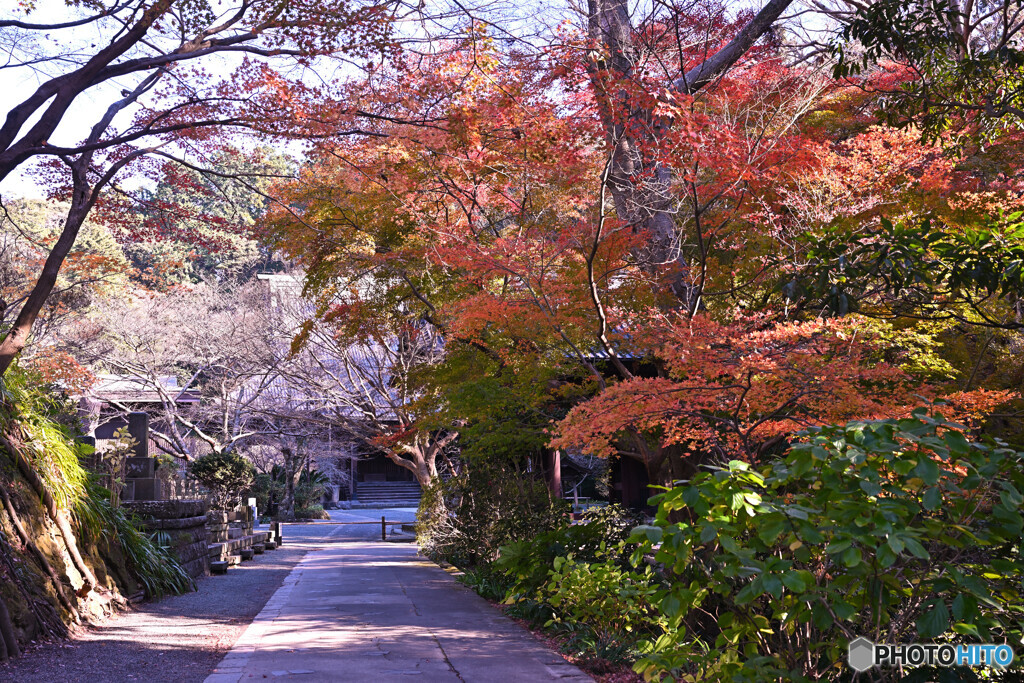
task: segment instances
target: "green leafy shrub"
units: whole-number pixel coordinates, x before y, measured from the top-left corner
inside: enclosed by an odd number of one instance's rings
[[[316,519],[326,519],[327,517],[322,508],[321,501],[330,481],[325,474],[317,470],[299,473],[293,491],[293,504],[295,516]],[[279,504],[287,497],[287,473],[284,468],[274,465],[269,473],[254,474],[253,482],[245,494],[256,498],[257,508],[261,515],[270,511],[272,504]],[[315,508],[320,508],[318,512]]]
[[[552,498],[545,484],[509,465],[480,460],[472,463],[459,475],[447,481],[440,481],[423,492],[418,515],[417,534],[421,549],[431,558],[448,562],[465,569],[494,561],[502,545],[532,538],[538,534],[567,524],[569,507],[565,501]]]
[[[759,470],[737,461],[660,495],[656,526],[638,528],[636,539],[645,541],[637,556],[648,553],[671,573],[672,583],[659,594],[659,607],[668,628],[636,667],[650,679],[733,681],[848,680],[852,672],[845,666],[846,644],[858,635],[876,642],[946,641],[1020,642],[1022,617],[1021,583],[1024,567],[1019,551],[1024,525],[1022,455],[995,441],[969,442],[959,426],[921,411],[909,419],[858,422],[809,430],[784,458]],[[876,670],[874,680],[903,679],[904,670]],[[913,674],[925,680],[934,673],[918,668]]]
[[[644,515],[616,503],[610,503],[606,505],[595,506],[587,508],[580,516],[581,521],[585,523],[594,523],[600,525],[603,530],[606,542],[610,544],[627,539],[633,529],[643,521]]]
[[[15,365],[0,381],[0,423],[5,428],[12,428],[23,436],[23,454],[43,481],[59,509],[74,510],[87,496],[88,473],[81,465],[80,457],[84,455],[85,446],[75,441],[74,434],[77,430],[71,426],[77,419],[77,408],[59,393],[44,385],[37,374]]]
[[[40,378],[14,365],[0,383],[0,427],[20,433],[23,439],[21,452],[42,480],[58,508],[72,512],[79,544],[98,546],[104,544],[119,545],[124,552],[128,571],[144,587],[147,597],[153,598],[194,590],[194,582],[172,555],[139,529],[139,525],[118,506],[118,497],[98,483],[82,465],[82,460],[94,454],[93,447],[75,441],[78,419],[76,406],[50,387],[40,382]],[[12,454],[4,452],[3,460]]]
[[[138,521],[125,514],[124,510],[112,504],[109,492],[97,486],[89,486],[88,510],[94,526],[108,532],[113,530],[126,556],[128,568],[143,586],[147,598],[157,599],[167,595],[179,594],[195,590],[195,583],[167,547],[161,545],[158,538],[148,535],[141,530]]]
[[[512,581],[504,572],[494,570],[493,565],[486,564],[468,570],[459,578],[461,582],[472,588],[480,595],[486,599],[497,602],[504,599],[512,585]]]
[[[630,562],[630,552],[635,546],[623,542],[640,517],[622,507],[611,505],[589,515],[589,521],[555,528],[502,547],[499,558],[491,564],[494,585],[506,585],[505,600],[509,613],[567,636],[564,647],[576,657],[621,662],[635,659],[640,641],[660,634],[660,618],[652,599],[660,587],[650,568],[635,571]]]
[[[511,601],[527,598],[532,599],[547,581],[556,559],[571,556],[579,562],[614,562],[627,567],[629,551],[623,542],[642,517],[618,505],[614,504],[585,514],[583,523],[562,526],[538,534],[530,538],[503,546],[493,566],[505,575],[511,583],[507,599]]]
[[[248,496],[255,497],[256,501],[257,509],[261,515],[265,514],[269,511],[271,502],[278,504],[285,496],[286,488],[284,482],[270,474],[264,473],[260,473],[255,475],[253,483],[248,493]]]
[[[322,505],[317,504],[299,508],[300,507],[295,507],[295,517],[298,519],[329,519],[329,515],[325,511]]]
[[[308,481],[303,478],[295,487],[294,492],[294,497],[296,512],[298,515],[298,510],[318,506],[322,509],[321,502],[326,491],[326,477],[321,481]]]
[[[210,489],[214,499],[213,504],[216,509],[229,509],[237,502],[243,492],[253,484],[255,471],[251,463],[242,456],[235,453],[213,452],[198,458],[191,463],[189,469],[190,474],[196,481]]]
[[[555,557],[547,581],[536,593],[536,599],[550,607],[552,615],[544,626],[551,627],[562,625],[586,626],[593,632],[595,639],[594,648],[607,650],[611,645],[636,643],[640,636],[660,632],[660,619],[654,599],[660,588],[649,566],[640,571],[624,568],[614,561],[580,562],[571,554],[566,557]]]

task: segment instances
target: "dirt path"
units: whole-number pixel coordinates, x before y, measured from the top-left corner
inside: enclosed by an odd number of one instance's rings
[[[325,537],[338,527],[289,527],[285,545],[231,569],[227,575],[200,579],[197,592],[140,605],[78,635],[71,642],[43,643],[31,648],[20,658],[0,665],[0,680],[30,683],[97,682],[143,680],[151,682],[197,683],[204,680],[309,550],[320,546]]]

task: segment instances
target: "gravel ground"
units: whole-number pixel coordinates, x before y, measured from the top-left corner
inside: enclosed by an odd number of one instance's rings
[[[288,526],[284,530],[285,545],[238,566],[230,568],[228,574],[200,579],[196,592],[136,606],[133,610],[118,614],[100,625],[85,629],[70,641],[41,643],[31,648],[21,657],[0,666],[0,681],[39,683],[87,682],[91,683],[138,680],[153,682],[197,683],[203,681],[305,554],[329,540],[333,541],[344,528],[335,526]]]

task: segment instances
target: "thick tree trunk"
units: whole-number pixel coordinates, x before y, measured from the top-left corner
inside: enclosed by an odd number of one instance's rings
[[[663,286],[692,311],[696,306],[699,293],[689,281],[687,264],[680,249],[678,230],[674,219],[676,201],[672,195],[673,170],[660,159],[659,145],[671,126],[671,121],[655,115],[652,106],[640,106],[627,85],[638,77],[637,68],[645,58],[635,42],[636,32],[627,0],[588,0],[588,34],[595,48],[590,54],[588,68],[611,156],[608,183],[617,215],[636,230],[646,230],[651,240],[638,256],[646,270],[663,276]],[[699,65],[665,86],[670,93],[693,94],[726,72],[768,31],[793,0],[770,0],[729,43]]]
[[[428,488],[433,482],[437,475],[436,469],[429,464],[423,454],[417,449],[415,452],[411,451],[407,451],[408,455],[412,456],[411,459],[398,454],[388,452],[384,454],[393,462],[406,469],[411,472],[416,479],[420,486],[424,489]]]
[[[544,449],[544,470],[546,477],[547,483],[553,499],[558,500],[562,498],[561,461],[561,454],[559,449]]]
[[[418,436],[414,438],[413,443],[406,449],[405,454],[411,457],[403,457],[401,453],[387,452],[384,454],[393,462],[410,471],[416,478],[421,487],[425,489],[432,485],[438,477],[437,458],[447,446],[458,438],[458,432],[447,432],[443,436],[436,438]]]

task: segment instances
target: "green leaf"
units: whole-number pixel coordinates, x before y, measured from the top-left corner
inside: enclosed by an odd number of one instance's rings
[[[806,570],[795,570],[793,571],[788,571],[782,574],[781,580],[785,587],[796,593],[802,593],[815,583],[812,573]]]
[[[684,503],[689,507],[695,507],[701,497],[701,493],[699,488],[695,486],[690,486],[684,490],[681,497]]]
[[[768,575],[763,577],[762,582],[765,591],[772,594],[777,599],[781,598],[783,591],[783,582],[778,575]]]
[[[963,593],[959,593],[952,603],[952,612],[955,619],[963,620],[967,606],[965,597]]]
[[[843,553],[842,560],[843,565],[849,568],[853,568],[862,562],[862,558],[860,550],[854,547],[849,548]]]
[[[904,542],[898,536],[890,535],[887,539],[887,545],[891,548],[894,553],[898,554],[902,552],[905,546]]]
[[[719,536],[719,541],[723,549],[732,554],[739,554],[740,552],[739,546],[733,538],[727,535]]]
[[[734,602],[738,605],[746,604],[750,602],[761,595],[763,591],[759,580],[754,580],[741,589],[734,598]]]
[[[859,483],[860,488],[871,497],[877,497],[882,492],[882,488],[877,483],[867,480],[861,480]]]
[[[938,465],[932,458],[927,455],[922,455],[917,465],[912,471],[927,484],[932,485],[936,484],[940,475],[940,469]]]
[[[796,519],[807,520],[808,518],[808,514],[805,510],[792,506],[788,506],[785,510],[787,515]]]
[[[920,559],[929,559],[930,555],[920,543],[915,539],[909,536],[902,538],[907,550],[916,557]]]
[[[831,614],[823,603],[819,602],[812,607],[812,622],[815,627],[822,630],[830,628],[833,624],[834,620]]]
[[[758,538],[767,545],[773,544],[779,536],[787,527],[786,523],[782,520],[777,519],[763,525],[757,532]]]
[[[641,525],[634,528],[634,533],[642,533],[650,543],[658,543],[662,540],[663,534],[663,529],[660,527],[648,525]]]
[[[927,510],[932,511],[938,509],[942,502],[941,490],[937,486],[929,487],[922,498],[923,507]]]
[[[847,549],[852,545],[852,541],[848,540],[842,540],[830,544],[826,547],[825,551],[829,554],[835,555]]]
[[[955,632],[962,635],[968,635],[980,639],[981,637],[976,625],[962,622],[953,623],[952,630]]]
[[[945,632],[950,623],[950,616],[946,604],[941,601],[937,601],[931,609],[918,618],[916,623],[918,632],[921,637],[930,639],[935,638]]]
[[[840,619],[845,620],[849,619],[859,612],[856,606],[850,603],[844,601],[840,601],[833,604],[833,610],[836,616]]]
[[[888,544],[879,546],[876,555],[879,565],[884,568],[888,568],[894,564],[897,558],[897,554],[892,550]]]
[[[906,476],[908,474],[915,468],[916,464],[915,462],[905,458],[897,459],[892,462],[892,466],[896,473],[902,476]]]

